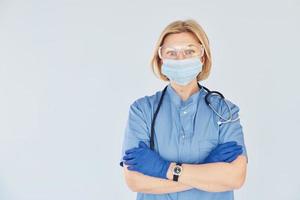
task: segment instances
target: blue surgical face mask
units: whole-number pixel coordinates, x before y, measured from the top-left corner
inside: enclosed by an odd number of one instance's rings
[[[197,75],[201,72],[203,64],[201,62],[199,57],[192,57],[194,58],[190,58],[179,60],[167,59],[163,59],[162,72],[162,74],[166,75],[169,79],[175,82],[180,85],[186,85],[190,82],[197,77]]]

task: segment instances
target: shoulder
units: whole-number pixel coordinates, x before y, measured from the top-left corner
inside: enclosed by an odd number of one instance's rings
[[[131,103],[130,108],[133,109],[135,108],[140,110],[145,113],[152,113],[149,111],[152,111],[154,107],[156,107],[161,96],[162,92],[163,91],[159,90],[154,93],[149,95],[145,95],[136,99]]]
[[[149,127],[147,128],[150,128],[152,120],[155,110],[157,106],[162,93],[162,91],[157,91],[153,94],[149,95],[145,95],[136,99],[131,103],[129,111],[130,114],[135,116],[143,120]]]

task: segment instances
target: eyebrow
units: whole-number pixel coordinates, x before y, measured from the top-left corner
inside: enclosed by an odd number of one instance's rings
[[[172,44],[170,45],[166,45],[168,46],[172,46],[170,47],[177,46],[178,46],[178,44]],[[185,46],[190,46],[188,47],[192,46],[196,46],[196,44],[191,44],[191,43]],[[180,44],[179,46],[181,46]],[[200,43],[199,42],[199,44],[200,44]]]
[[[195,43],[197,44],[191,44],[188,46],[195,45],[202,45],[202,43],[200,42]]]

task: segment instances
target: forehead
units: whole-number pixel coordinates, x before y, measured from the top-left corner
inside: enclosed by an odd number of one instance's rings
[[[163,45],[167,45],[182,44],[195,44],[199,43],[199,41],[197,37],[192,33],[188,32],[184,32],[180,33],[175,33],[167,35],[164,39],[164,41]]]

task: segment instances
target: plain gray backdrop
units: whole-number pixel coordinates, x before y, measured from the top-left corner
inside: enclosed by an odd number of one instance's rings
[[[162,89],[167,83],[156,78],[150,68],[150,59],[156,41],[164,28],[173,20],[194,18],[205,30],[210,41],[213,60],[212,70],[209,78],[201,83],[211,89],[220,91],[230,100],[240,107],[240,115],[249,158],[247,180],[243,187],[235,192],[236,199],[251,200],[279,199],[300,200],[299,126],[300,122],[299,112],[300,94],[299,90],[300,44],[300,2],[295,0],[269,1],[256,0],[248,1],[198,1],[194,0],[178,1],[112,1],[30,0],[26,1],[0,0],[0,200],[96,200],[135,199],[136,194],[127,188],[123,175],[123,170],[119,165],[122,144],[129,106],[134,100]]]

